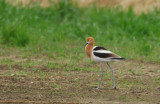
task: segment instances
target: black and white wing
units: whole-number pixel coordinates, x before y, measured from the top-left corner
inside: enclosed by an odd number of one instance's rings
[[[99,62],[115,61],[119,61],[125,59],[123,58],[108,50],[103,47],[101,47],[95,46],[93,49],[93,60]]]

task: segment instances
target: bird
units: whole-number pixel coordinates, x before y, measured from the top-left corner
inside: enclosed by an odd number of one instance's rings
[[[114,78],[114,71],[112,67],[110,66],[109,62],[117,61],[121,61],[125,59],[125,58],[122,57],[110,51],[103,47],[98,46],[94,46],[95,42],[93,37],[89,37],[86,39],[85,52],[90,59],[94,62],[100,63],[101,65],[101,73],[102,71],[100,82],[97,88],[95,89],[99,89],[101,85],[103,76],[103,64],[106,63],[110,69],[112,73],[113,81],[113,89],[116,89],[116,86]]]

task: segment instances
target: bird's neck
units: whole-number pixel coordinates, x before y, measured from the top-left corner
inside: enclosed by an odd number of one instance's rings
[[[85,51],[87,55],[87,56],[91,58],[92,51],[94,46],[94,44],[89,44],[85,47]]]

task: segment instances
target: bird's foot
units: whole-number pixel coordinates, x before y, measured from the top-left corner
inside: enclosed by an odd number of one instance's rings
[[[116,89],[116,86],[114,86],[113,89]]]
[[[97,88],[97,90],[101,88],[97,87],[96,90]]]

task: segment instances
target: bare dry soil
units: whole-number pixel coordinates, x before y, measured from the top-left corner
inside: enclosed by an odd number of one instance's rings
[[[42,65],[41,66],[37,66],[39,70],[33,70],[33,67],[24,67],[20,65],[14,65],[0,64],[0,103],[47,103],[64,104],[68,104],[91,103],[96,104],[121,103],[126,104],[124,103],[135,104],[133,103],[148,104],[153,103],[160,104],[160,66],[158,63],[154,63],[134,61],[130,60],[131,61],[126,61],[118,63],[117,62],[110,64],[115,70],[115,80],[116,78],[117,89],[112,89],[112,79],[110,70],[108,70],[106,65],[104,65],[105,69],[105,73],[103,81],[102,88],[98,90],[94,88],[96,88],[100,78],[100,71],[73,71],[65,70],[65,64],[62,69],[57,68],[53,69]],[[88,63],[78,66],[83,68],[92,67],[100,68],[98,64],[91,64]],[[35,74],[41,72],[47,73],[45,77],[40,77]],[[16,74],[18,72],[22,73]]]

